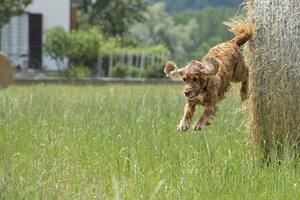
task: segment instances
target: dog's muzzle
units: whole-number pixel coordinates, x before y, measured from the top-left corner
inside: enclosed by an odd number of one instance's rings
[[[187,98],[188,97],[193,93],[190,91],[188,92],[184,92],[184,94]]]
[[[199,93],[196,94],[192,96],[191,97],[192,93],[193,92],[184,92],[184,93],[186,97],[187,98],[192,100],[193,99],[198,96]]]

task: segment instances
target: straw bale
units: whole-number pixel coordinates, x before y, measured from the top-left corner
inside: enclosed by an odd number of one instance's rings
[[[248,101],[248,114],[249,118],[248,123],[251,139],[251,144],[255,153],[267,156],[274,151],[277,153],[282,151],[283,143],[285,140],[293,147],[300,147],[300,48],[300,0],[247,0],[248,15],[252,18],[256,31],[256,37],[247,43],[245,54],[246,61],[250,69],[250,80],[249,84],[250,90],[250,97]]]
[[[12,82],[13,78],[13,68],[11,63],[8,57],[2,53],[0,53],[0,87],[6,87]]]

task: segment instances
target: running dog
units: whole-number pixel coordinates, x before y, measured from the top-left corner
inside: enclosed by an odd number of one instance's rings
[[[205,108],[203,114],[193,127],[193,131],[199,131],[203,129],[205,125],[210,125],[214,120],[217,109],[217,103],[224,99],[225,93],[229,91],[230,87],[230,82],[241,82],[240,95],[242,101],[246,100],[248,96],[248,78],[249,70],[245,63],[244,58],[239,48],[254,36],[254,29],[252,23],[248,22],[243,23],[235,21],[229,23],[225,23],[235,35],[233,39],[229,41],[221,43],[211,48],[201,61],[195,60],[188,62],[184,68],[177,68],[176,64],[170,61],[167,62],[165,66],[164,71],[167,77],[181,76],[185,84],[183,91],[186,98],[186,102],[183,117],[177,129],[179,131],[185,131],[189,129],[191,120],[194,113],[196,105],[201,105]]]

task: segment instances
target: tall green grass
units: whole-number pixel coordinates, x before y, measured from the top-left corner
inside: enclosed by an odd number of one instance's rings
[[[237,95],[234,89],[220,105],[216,120],[212,125],[199,132],[180,133],[175,130],[182,114],[184,100],[179,86],[115,86],[97,87],[41,86],[23,87],[16,86],[0,91],[0,199],[164,199],[296,199],[300,197],[300,170],[296,167],[293,159],[286,159],[279,165],[273,162],[269,166],[261,165],[253,161],[247,144],[248,136],[245,130],[244,112]],[[201,113],[199,108],[193,121],[199,117]]]

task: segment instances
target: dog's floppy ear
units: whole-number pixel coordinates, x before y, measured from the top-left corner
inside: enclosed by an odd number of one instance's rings
[[[183,69],[178,69],[175,63],[171,61],[168,61],[165,65],[164,71],[167,77],[171,77],[181,75],[179,76],[183,75]]]
[[[202,74],[210,76],[211,75],[215,75],[219,70],[219,63],[216,59],[211,57],[209,57],[205,58],[202,62],[202,69],[201,67],[200,71]]]

